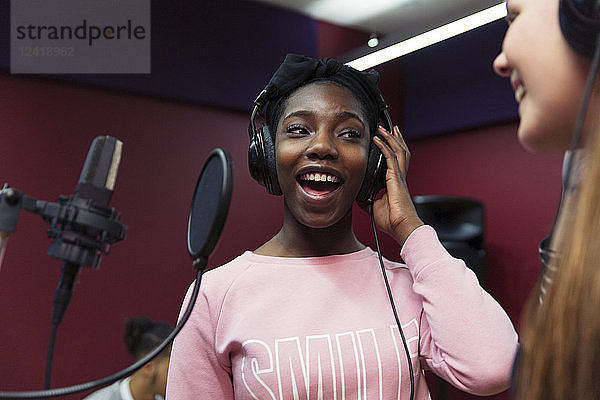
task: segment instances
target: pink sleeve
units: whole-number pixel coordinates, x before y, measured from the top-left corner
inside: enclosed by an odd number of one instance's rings
[[[466,267],[463,261],[452,257],[441,244],[434,229],[429,226],[423,226],[413,231],[400,252],[413,277],[413,290],[422,297],[424,313],[422,328],[421,357],[435,373],[462,390],[479,395],[490,395],[506,390],[509,386],[512,366],[518,343],[517,335],[509,318],[499,304],[486,292],[481,288],[473,271]]]
[[[168,374],[166,400],[209,399],[234,399],[230,370],[230,366],[222,364],[218,358],[215,349],[215,337],[220,305],[210,305],[201,289],[189,320],[174,340],[172,350]],[[189,302],[193,287],[193,284],[188,290],[179,317],[181,318]]]

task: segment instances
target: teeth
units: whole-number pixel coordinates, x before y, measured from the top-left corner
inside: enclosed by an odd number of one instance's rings
[[[524,86],[522,85],[518,85],[517,89],[515,91],[515,99],[517,103],[520,103],[522,100],[526,92],[526,90]]]
[[[310,181],[323,182],[329,182],[336,183],[340,182],[340,178],[336,177],[336,176],[325,173],[307,173],[300,176],[301,181],[302,180]]]

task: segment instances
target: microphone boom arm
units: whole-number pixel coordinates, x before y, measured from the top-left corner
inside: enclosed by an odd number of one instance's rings
[[[84,199],[73,196],[60,196],[58,203],[42,201],[26,195],[13,188],[5,188],[0,191],[0,230],[11,233],[15,232],[20,208],[39,215],[49,224],[48,237],[54,240],[48,251],[48,255],[70,263],[97,269],[100,261],[100,253],[108,254],[111,244],[125,239],[128,228],[119,221],[120,213],[114,208],[110,209],[94,205],[91,200]]]

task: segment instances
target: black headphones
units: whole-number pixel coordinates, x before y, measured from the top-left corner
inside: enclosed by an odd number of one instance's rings
[[[260,184],[266,187],[269,194],[276,195],[283,195],[277,177],[274,138],[266,124],[257,129],[254,120],[266,104],[267,91],[263,90],[255,100],[248,129],[250,138],[248,154],[248,165],[251,176]],[[356,199],[359,204],[364,204],[374,199],[378,192],[385,187],[385,173],[387,169],[386,161],[378,147],[371,141],[365,177]],[[379,94],[381,104],[380,119],[385,129],[391,132],[393,126],[383,97]]]
[[[559,21],[562,32],[567,41],[577,52],[592,59],[595,49],[598,35],[600,32],[600,0],[560,0],[559,5]]]

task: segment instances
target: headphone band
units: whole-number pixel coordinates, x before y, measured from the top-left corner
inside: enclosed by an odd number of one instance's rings
[[[581,54],[589,58],[593,57],[597,39],[600,32],[600,0],[559,0],[559,21],[561,30],[565,38],[572,48]]]

